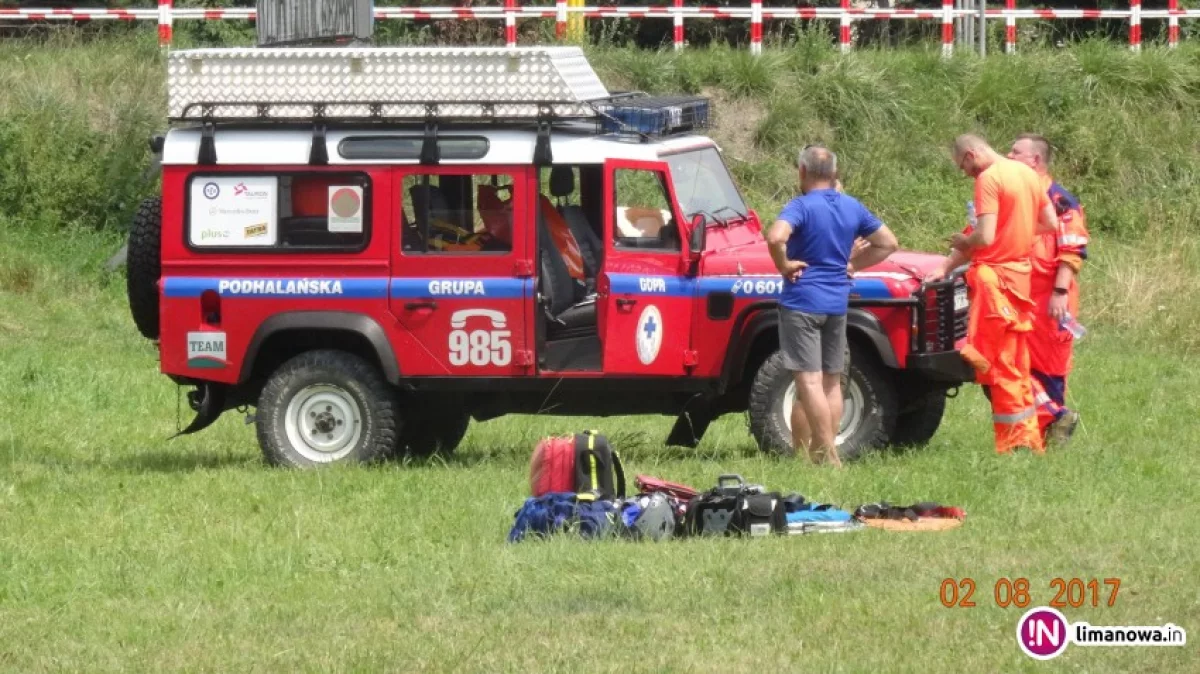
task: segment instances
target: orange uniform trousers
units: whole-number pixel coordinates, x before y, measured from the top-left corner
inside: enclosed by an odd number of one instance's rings
[[[1028,342],[1029,333],[1033,330],[1035,305],[1030,298],[1031,265],[1026,261],[1000,264],[973,263],[965,275],[971,300],[966,342],[961,354],[976,371],[976,381],[984,387],[992,407],[995,448],[998,453],[1006,453],[1018,447],[1027,447],[1040,454],[1045,449],[1036,414]]]

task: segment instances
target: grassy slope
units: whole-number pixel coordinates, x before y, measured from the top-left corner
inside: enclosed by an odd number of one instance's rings
[[[120,235],[0,219],[0,558],[0,669],[402,670],[535,671],[791,670],[984,671],[1001,670],[1186,671],[1195,645],[1179,649],[1072,649],[1054,662],[1034,665],[1012,643],[1018,608],[996,609],[991,586],[1000,577],[1028,577],[1036,604],[1051,600],[1051,577],[1121,578],[1116,607],[1067,610],[1067,617],[1099,624],[1200,624],[1193,549],[1200,527],[1182,504],[1198,479],[1194,339],[1196,250],[1168,236],[1185,228],[1199,196],[1188,178],[1194,166],[1193,119],[1170,106],[1194,90],[1191,52],[1177,56],[1144,55],[1154,71],[1176,85],[1136,89],[1118,101],[1112,83],[1060,86],[1101,92],[1103,103],[1072,104],[1065,116],[1162,109],[1137,129],[1085,127],[1074,134],[1104,139],[1064,157],[1071,181],[1099,215],[1084,318],[1093,332],[1081,347],[1071,396],[1086,420],[1071,451],[1037,460],[991,454],[986,405],[975,388],[951,402],[946,424],[927,449],[872,458],[838,474],[755,455],[741,417],[722,419],[695,453],[660,448],[669,419],[590,420],[522,417],[473,425],[464,446],[448,463],[306,473],[267,470],[260,465],[251,429],[232,413],[203,435],[164,442],[175,429],[175,392],[127,317],[122,278],[100,270]],[[943,67],[924,55],[863,55],[860,61],[827,61],[801,88],[803,45],[762,78],[736,55],[697,54],[689,62],[598,53],[601,71],[667,87],[688,67],[697,72],[695,86],[758,90],[755,81],[795,88],[726,102],[760,124],[750,131],[726,117],[716,133],[752,164],[736,164],[756,209],[769,214],[788,188],[787,149],[816,135],[846,150],[852,186],[880,209],[907,239],[931,245],[956,222],[967,187],[934,147],[969,123],[936,117],[936,106],[962,111],[980,66],[968,61]],[[589,426],[606,429],[637,471],[706,487],[722,471],[846,506],[873,500],[939,500],[967,507],[969,522],[954,533],[905,535],[876,532],[767,541],[679,541],[662,545],[554,543],[508,546],[502,541],[523,494],[527,456],[538,436]],[[130,70],[135,50],[101,46],[71,50],[42,82],[57,83],[71,67],[92,74]],[[945,610],[936,599],[943,577],[977,579],[976,608]],[[982,69],[1029,69],[1039,80],[1069,59],[1032,55]],[[57,57],[36,51],[20,62],[5,44],[1,73],[20,73],[24,62],[58,63]],[[10,78],[7,119],[20,119],[30,87]],[[1053,116],[1032,109],[1023,120],[988,123],[1000,137]],[[58,138],[108,139],[110,152],[121,151],[119,134],[68,127]],[[65,113],[44,123],[68,124],[80,103],[60,88],[46,87]],[[1125,63],[1125,55],[1084,48],[1068,58]],[[100,102],[129,101],[129,88],[115,75]],[[50,168],[42,174],[62,193],[72,178]],[[889,108],[888,119],[909,125],[885,132],[873,116]],[[765,129],[783,128],[764,146],[747,142]],[[1105,163],[1113,169],[1098,177],[1077,168]],[[1183,126],[1169,133],[1158,118]]]

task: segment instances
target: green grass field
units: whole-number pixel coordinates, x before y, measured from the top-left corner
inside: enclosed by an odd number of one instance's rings
[[[0,224],[0,410],[0,667],[6,670],[403,671],[1012,671],[1190,671],[1195,648],[1071,648],[1052,663],[1036,663],[1019,652],[1013,635],[1020,608],[997,608],[992,588],[999,578],[1028,578],[1033,606],[1054,599],[1051,578],[1121,579],[1114,607],[1103,584],[1100,606],[1064,611],[1094,624],[1200,624],[1193,543],[1200,534],[1190,496],[1200,472],[1193,358],[1143,352],[1117,332],[1095,328],[1081,348],[1071,397],[1085,417],[1070,450],[1040,458],[992,454],[987,405],[974,387],[952,401],[945,426],[926,449],[871,458],[839,472],[757,456],[741,416],[725,417],[695,452],[661,448],[670,419],[505,418],[472,426],[464,446],[446,463],[297,473],[267,468],[260,461],[252,428],[233,412],[203,434],[167,441],[176,426],[176,390],[158,374],[154,351],[128,319],[121,275],[108,276],[99,265],[119,240],[112,235],[26,233]],[[527,458],[537,437],[599,427],[622,449],[632,470],[707,488],[724,471],[846,507],[881,499],[905,503],[930,499],[967,508],[964,527],[941,533],[859,532],[769,540],[680,540],[662,543],[560,541],[509,545],[504,539],[526,491]],[[938,596],[943,578],[974,579],[976,607],[944,608]]]
[[[1180,624],[1196,639],[1200,626],[1194,495],[1200,467],[1195,371],[1200,364],[1200,250],[1194,240],[1196,148],[1178,140],[1200,127],[1189,107],[1200,88],[1200,52],[1147,53],[1137,66],[1125,54],[1096,48],[940,65],[926,54],[866,54],[843,61],[797,48],[756,64],[718,51],[682,57],[604,52],[595,57],[603,73],[652,90],[690,82],[719,96],[725,120],[716,130],[754,207],[769,216],[790,187],[789,149],[814,136],[843,147],[852,173],[847,186],[879,206],[907,245],[930,248],[956,225],[968,187],[937,149],[965,127],[980,126],[999,138],[1043,122],[1067,137],[1062,172],[1096,214],[1082,318],[1092,332],[1080,345],[1069,398],[1084,420],[1070,449],[1043,457],[994,455],[987,404],[976,387],[950,402],[945,424],[927,448],[872,456],[839,472],[757,455],[742,417],[724,417],[695,451],[662,447],[671,419],[514,417],[473,425],[462,447],[446,462],[302,472],[263,466],[251,427],[233,412],[202,434],[167,441],[190,417],[127,313],[123,275],[104,272],[102,263],[121,243],[119,227],[133,202],[143,132],[153,127],[156,106],[152,47],[119,43],[64,46],[61,51],[0,44],[0,171],[0,598],[0,671],[914,671],[1196,671],[1196,648],[1070,648],[1054,661],[1038,663],[1019,652],[1014,632],[1022,607],[999,607],[992,591],[999,579],[1028,579],[1030,607],[1052,601],[1052,578],[1100,580],[1099,607],[1064,608],[1067,618],[1102,625]],[[900,504],[930,499],[966,508],[969,517],[960,529],[936,533],[859,532],[759,540],[504,542],[527,488],[527,461],[537,438],[591,427],[605,431],[636,472],[707,488],[723,472],[845,507],[883,499]],[[945,578],[975,580],[974,607],[945,608],[938,594]],[[1059,108],[1017,105],[1009,75],[1029,72],[1037,101],[1063,98]],[[1132,125],[1100,125],[1132,113],[1161,112]],[[71,92],[76,80],[92,85],[86,96]],[[1121,579],[1110,608],[1108,578]],[[935,105],[920,92],[936,88],[942,97]]]

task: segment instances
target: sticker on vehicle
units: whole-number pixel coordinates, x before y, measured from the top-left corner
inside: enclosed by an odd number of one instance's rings
[[[336,233],[361,233],[363,229],[363,192],[360,186],[329,186],[328,223],[328,231]]]
[[[277,177],[214,177],[192,181],[188,226],[190,245],[199,247],[220,246],[270,246],[276,244],[277,228]]]
[[[193,368],[224,368],[227,364],[226,333],[213,331],[187,332],[187,366]]]
[[[489,309],[465,309],[452,313],[450,322],[452,330],[449,334],[449,361],[452,366],[461,367],[469,364],[478,367],[494,366],[499,368],[511,364],[512,351],[510,339],[511,331],[507,329],[507,318],[503,312]],[[475,329],[467,331],[468,321],[473,318],[477,319]]]
[[[658,309],[653,305],[649,305],[641,313],[638,322],[636,342],[638,357],[642,364],[649,365],[654,362],[659,352],[662,342],[662,318]]]

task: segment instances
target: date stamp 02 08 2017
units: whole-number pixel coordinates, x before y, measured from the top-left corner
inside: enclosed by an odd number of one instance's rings
[[[1068,579],[1056,577],[1049,582],[1048,592],[1054,594],[1050,602],[1035,602],[1031,594],[1031,585],[1029,579],[1001,577],[994,582],[992,595],[995,605],[1001,608],[1026,608],[1032,603],[1058,608],[1079,608],[1086,605],[1097,607],[1103,604],[1110,607],[1115,605],[1121,582],[1119,578],[1089,579],[1072,578]],[[967,608],[978,606],[974,596],[978,585],[974,579],[968,577],[960,579],[945,578],[939,588],[939,598],[943,606],[950,608],[962,607]]]

